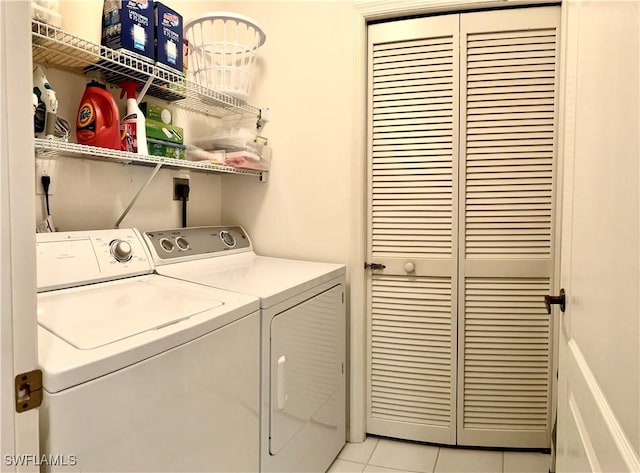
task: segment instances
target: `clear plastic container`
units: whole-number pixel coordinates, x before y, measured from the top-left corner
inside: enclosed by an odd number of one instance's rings
[[[270,169],[271,155],[271,149],[267,144],[267,139],[258,135],[254,130],[242,128],[222,128],[217,130],[211,135],[193,140],[187,151],[187,159],[198,161],[208,161],[214,164],[220,164],[239,168],[266,171]]]
[[[248,151],[262,156],[263,151],[267,146],[267,139],[256,134],[255,130],[244,128],[218,128],[210,135],[192,140],[192,144],[207,151],[222,150],[229,152],[242,151]]]
[[[224,164],[228,166],[245,169],[250,169],[264,171],[268,171],[270,167],[271,156],[269,147],[268,149],[263,150],[263,154],[259,155],[246,151],[226,152],[224,160]]]
[[[237,151],[227,152],[223,150],[214,150],[208,151],[193,145],[188,145],[186,155],[187,159],[193,161],[206,161],[212,164],[229,166],[244,169],[249,169],[263,171],[267,171],[270,169],[271,157],[271,151],[269,147],[265,148],[262,156],[256,154],[248,151]]]

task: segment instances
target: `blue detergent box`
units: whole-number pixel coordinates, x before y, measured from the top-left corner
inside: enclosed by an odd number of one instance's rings
[[[183,72],[183,19],[181,15],[160,2],[154,2],[154,23],[155,39],[156,61],[161,64],[176,70],[181,73]]]
[[[115,50],[124,49],[153,60],[154,56],[154,31],[153,4],[152,0],[105,0],[103,5],[102,38],[102,45]]]

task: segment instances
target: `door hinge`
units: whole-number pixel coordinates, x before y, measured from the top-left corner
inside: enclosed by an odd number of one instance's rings
[[[15,394],[16,410],[18,413],[30,410],[38,407],[41,405],[43,397],[42,372],[39,368],[32,371],[20,374],[15,377]]]
[[[382,270],[386,268],[387,267],[383,264],[379,263],[369,263],[365,262],[364,265],[364,269],[378,270]]]

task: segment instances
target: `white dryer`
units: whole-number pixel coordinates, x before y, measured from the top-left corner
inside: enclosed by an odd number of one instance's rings
[[[345,266],[258,256],[254,252],[249,238],[241,227],[199,227],[147,232],[143,235],[148,243],[159,273],[182,280],[259,297],[261,306],[261,384],[260,469],[264,472],[325,472],[345,443]]]
[[[37,247],[39,364],[43,372],[44,398],[40,412],[41,450],[55,460],[45,470],[76,471],[243,471],[256,471],[259,466],[259,300],[247,295],[209,288],[153,274],[152,261],[140,234],[134,230],[96,231],[38,234]]]

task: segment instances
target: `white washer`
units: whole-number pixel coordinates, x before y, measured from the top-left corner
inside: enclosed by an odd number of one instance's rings
[[[134,230],[97,231],[37,234],[37,246],[39,363],[43,372],[44,398],[40,413],[41,450],[59,464],[46,466],[45,470],[74,471],[256,471],[259,466],[259,301],[254,297],[205,287],[153,274],[153,263],[140,234]]]
[[[259,297],[261,306],[261,420],[260,469],[264,472],[325,472],[345,444],[345,267],[341,265],[291,260],[258,256],[253,251],[250,239],[241,227],[199,227],[147,232],[143,235],[148,243],[159,273],[179,279]]]

